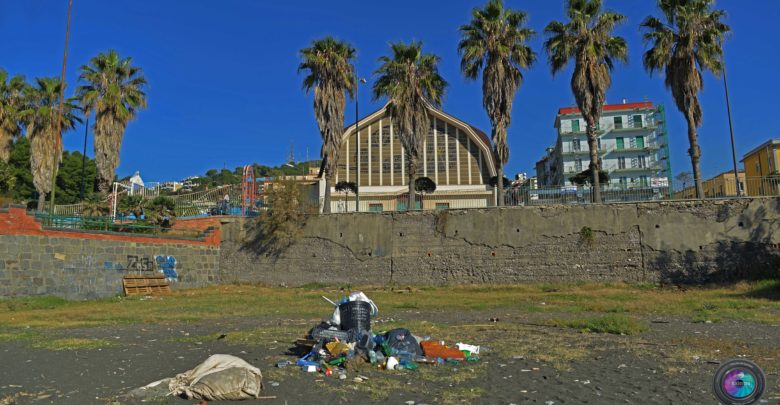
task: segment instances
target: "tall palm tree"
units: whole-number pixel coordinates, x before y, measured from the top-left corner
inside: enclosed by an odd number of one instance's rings
[[[652,16],[646,18],[640,27],[647,29],[643,39],[653,47],[644,54],[643,62],[645,69],[652,73],[657,70],[665,69],[665,84],[671,91],[677,107],[685,116],[688,127],[689,148],[697,198],[704,198],[700,168],[700,159],[701,153],[698,143],[697,129],[702,123],[702,111],[698,96],[703,87],[702,70],[708,70],[717,75],[723,70],[723,55],[722,42],[731,28],[720,20],[727,15],[723,10],[713,10],[714,0],[658,0],[658,6],[665,18],[666,22]]]
[[[323,141],[321,156],[324,162],[324,170],[326,185],[324,200],[324,213],[331,213],[331,189],[340,152],[344,128],[344,117],[347,92],[352,98],[354,89],[355,70],[353,64],[357,52],[351,45],[328,36],[319,40],[315,40],[309,48],[304,48],[299,52],[302,59],[297,71],[307,70],[308,73],[303,82],[304,89],[307,93],[314,88],[314,113]]]
[[[431,121],[428,110],[429,107],[440,108],[447,84],[438,71],[439,56],[422,52],[422,42],[413,41],[408,45],[402,42],[391,44],[392,57],[382,56],[378,60],[382,65],[373,73],[379,76],[373,86],[374,100],[385,97],[389,100],[388,112],[398,129],[398,135],[404,150],[407,166],[409,201],[408,209],[412,209],[416,206],[414,184],[425,137],[431,129]]]
[[[529,68],[535,61],[536,55],[527,44],[528,39],[534,35],[534,31],[524,26],[527,20],[527,13],[504,8],[502,0],[490,0],[483,9],[476,8],[472,12],[472,19],[470,23],[460,27],[462,37],[458,47],[461,58],[461,71],[468,78],[474,80],[482,73],[483,105],[490,119],[492,127],[492,138],[497,158],[496,162],[499,182],[497,187],[499,205],[504,205],[503,168],[509,157],[509,149],[507,143],[507,129],[510,125],[512,108],[515,95],[522,82],[523,78],[521,70]]]
[[[46,193],[51,192],[52,178],[55,173],[55,156],[58,163],[62,153],[62,143],[60,135],[57,131],[58,127],[58,111],[60,98],[65,86],[61,82],[59,78],[53,77],[51,78],[37,78],[35,85],[28,87],[25,95],[26,101],[26,108],[22,111],[21,118],[27,127],[26,133],[31,143],[31,170],[33,177],[33,183],[39,196],[37,208],[40,212],[44,207]],[[72,98],[64,99],[61,130],[63,133],[74,128],[76,122],[81,122],[76,114],[79,109]]]
[[[628,58],[627,44],[624,38],[612,35],[617,24],[626,20],[623,15],[608,11],[602,11],[602,0],[567,0],[566,5],[567,22],[552,21],[544,30],[548,37],[544,44],[554,76],[565,68],[570,60],[574,60],[574,70],[571,82],[571,88],[577,104],[587,124],[587,137],[590,155],[590,169],[592,174],[593,198],[594,202],[601,202],[599,175],[602,168],[598,148],[598,132],[597,125],[600,119],[607,90],[611,84],[610,74],[616,61],[626,62]]]
[[[107,193],[113,181],[116,168],[119,164],[119,155],[125,130],[129,122],[136,117],[139,110],[146,107],[146,95],[143,90],[147,82],[143,75],[142,69],[133,65],[131,57],[123,58],[113,49],[105,53],[101,53],[91,59],[88,65],[82,66],[79,78],[86,85],[78,86],[77,93],[80,103],[87,116],[95,111],[95,122],[93,128],[95,138],[94,145],[97,170],[97,191]]]
[[[24,77],[19,75],[9,78],[8,73],[4,70],[0,68],[0,161],[7,163],[10,157],[10,153],[13,143],[22,133],[22,125],[20,119],[20,114],[23,107],[23,95],[26,85]]]

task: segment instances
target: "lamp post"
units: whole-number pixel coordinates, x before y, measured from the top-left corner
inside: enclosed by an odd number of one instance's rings
[[[85,129],[84,142],[82,158],[82,166],[81,181],[80,200],[83,201],[85,192],[85,172],[86,152],[88,132],[89,122],[89,117],[86,118]]]
[[[54,152],[52,170],[52,179],[49,216],[54,215],[56,186],[56,181],[59,159],[58,151],[62,141],[62,120],[64,99],[65,79],[68,49],[68,43],[71,19],[72,4],[72,0],[69,0],[67,20],[64,51],[62,67],[60,87],[60,99],[59,104],[57,126],[55,151]]]
[[[727,80],[725,59],[724,57],[723,64],[723,73],[724,81],[725,93],[728,115],[730,134],[733,164],[735,178],[736,192],[737,196],[742,196],[742,191],[740,186],[739,175],[737,164],[735,148],[735,144],[733,127],[732,118]]]
[[[356,178],[356,183],[357,188],[355,193],[356,195],[355,199],[356,205],[355,212],[359,212],[359,208],[360,200],[359,196],[360,180],[360,164],[359,123],[359,84],[367,82],[365,78],[359,78],[356,73],[355,80],[355,117],[356,151],[355,156]]]

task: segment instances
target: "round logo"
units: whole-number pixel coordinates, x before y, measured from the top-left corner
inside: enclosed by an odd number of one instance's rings
[[[759,400],[764,391],[765,385],[765,377],[763,372],[758,365],[748,360],[737,359],[725,362],[717,371],[714,378],[714,392],[717,398],[725,405],[742,405],[753,404]]]

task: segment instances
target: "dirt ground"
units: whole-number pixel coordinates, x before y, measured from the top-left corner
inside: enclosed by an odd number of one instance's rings
[[[0,404],[122,404],[147,403],[127,396],[130,390],[193,368],[211,354],[224,353],[240,357],[263,370],[266,398],[243,403],[284,404],[339,403],[450,404],[470,403],[489,404],[620,404],[717,404],[712,392],[712,377],[721,362],[733,357],[746,356],[765,368],[768,387],[761,403],[780,404],[780,325],[730,320],[713,323],[696,323],[676,317],[644,317],[650,330],[634,335],[587,333],[571,328],[548,326],[544,319],[572,314],[531,314],[518,311],[458,311],[409,309],[384,312],[373,325],[374,332],[400,326],[409,328],[413,333],[453,343],[459,341],[482,345],[481,361],[456,365],[422,366],[416,371],[384,371],[368,367],[348,371],[346,380],[302,371],[297,367],[274,368],[278,360],[296,360],[288,351],[295,340],[321,319],[255,318],[239,317],[226,319],[158,324],[103,326],[95,328],[45,330],[47,338],[97,339],[110,343],[100,347],[64,350],[39,349],[21,341],[0,341]],[[152,403],[199,403],[177,398],[169,398]],[[358,375],[367,378],[360,382],[353,381]]]

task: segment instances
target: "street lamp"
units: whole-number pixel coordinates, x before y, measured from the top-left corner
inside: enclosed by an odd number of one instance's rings
[[[734,135],[732,119],[729,96],[728,86],[727,81],[726,71],[725,56],[723,59],[723,74],[726,100],[728,115],[730,135],[733,163],[735,178],[736,192],[737,196],[742,196],[742,191],[740,186],[739,175],[736,157]]]
[[[359,95],[359,84],[361,83],[365,84],[367,82],[365,78],[359,78],[356,74],[355,79],[355,124],[356,128],[355,132],[356,136],[356,152],[355,156],[356,178],[356,182],[357,188],[355,202],[356,200],[356,212],[359,212],[359,207],[360,201],[359,197],[360,181],[360,171],[359,140],[359,101],[358,103]]]

